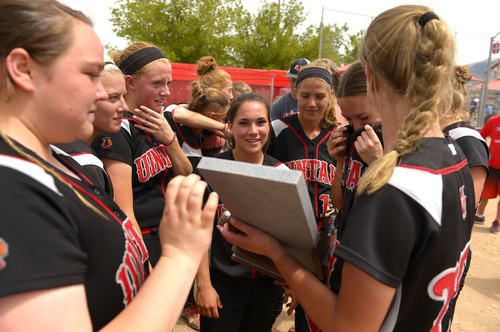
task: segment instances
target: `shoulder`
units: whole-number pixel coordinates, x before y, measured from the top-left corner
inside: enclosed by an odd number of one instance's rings
[[[281,162],[275,158],[265,153],[264,152],[264,157],[263,164],[261,165],[271,166],[275,168],[281,168],[290,169]]]
[[[234,156],[233,155],[232,150],[228,150],[228,151],[218,154],[214,157],[216,158],[230,160],[234,160]]]

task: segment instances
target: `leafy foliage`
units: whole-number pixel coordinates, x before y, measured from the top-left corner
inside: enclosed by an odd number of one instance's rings
[[[263,1],[260,9],[255,15],[245,11],[240,0],[151,0],[147,1],[137,0],[117,0],[113,9],[111,19],[116,34],[129,40],[150,42],[162,49],[169,59],[174,62],[195,63],[201,56],[210,55],[216,57],[218,65],[265,69],[287,69],[293,60],[302,57],[312,60],[318,57],[320,27],[310,25],[302,34],[298,33],[300,26],[305,20],[304,8],[300,0],[289,0],[279,2]],[[348,25],[338,26],[334,24],[325,26],[323,30],[322,57],[327,57],[340,65],[352,62],[357,58],[363,31],[348,36]]]

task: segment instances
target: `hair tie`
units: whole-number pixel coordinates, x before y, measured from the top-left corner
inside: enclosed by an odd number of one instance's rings
[[[110,61],[106,61],[105,64],[105,66],[110,65],[114,65],[116,64]]]
[[[297,77],[296,86],[298,86],[301,81],[308,78],[315,77],[320,78],[324,80],[331,86],[332,86],[332,77],[331,73],[327,70],[319,67],[308,67],[301,70],[300,70]]]
[[[162,51],[156,47],[149,47],[140,50],[130,55],[119,67],[124,75],[131,75],[147,64],[155,60],[162,58],[167,58]]]
[[[439,17],[433,12],[425,12],[420,18],[418,22],[421,27],[424,28],[424,27],[427,23],[429,21],[433,19],[435,19],[439,20]]]

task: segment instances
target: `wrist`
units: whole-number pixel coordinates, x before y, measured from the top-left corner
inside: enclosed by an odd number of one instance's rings
[[[176,132],[173,132],[173,134],[172,138],[168,141],[164,143],[165,148],[166,147],[172,144],[175,140],[177,135],[176,136]]]

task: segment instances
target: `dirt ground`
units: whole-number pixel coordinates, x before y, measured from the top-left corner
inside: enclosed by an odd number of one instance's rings
[[[472,259],[465,285],[459,297],[452,327],[453,332],[473,331],[478,332],[493,332],[500,331],[500,234],[494,234],[489,231],[492,222],[495,218],[498,200],[489,200],[485,211],[486,221],[484,225],[475,225],[472,234]],[[284,310],[273,327],[273,332],[287,332],[294,320],[293,316],[288,316]],[[190,332],[195,331],[188,327],[184,319],[180,318],[173,332]],[[224,332],[233,332],[231,331],[220,331]]]

